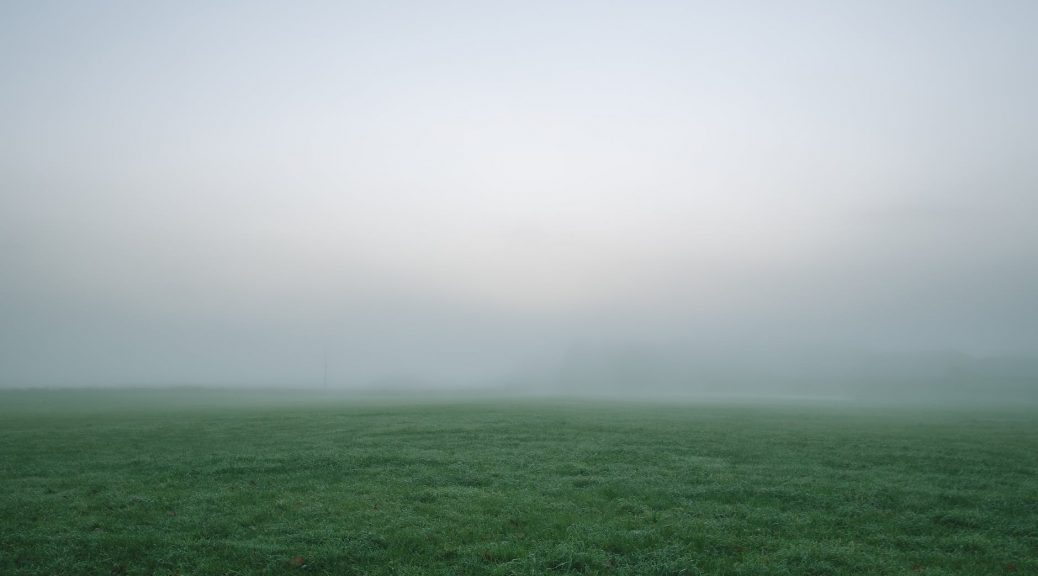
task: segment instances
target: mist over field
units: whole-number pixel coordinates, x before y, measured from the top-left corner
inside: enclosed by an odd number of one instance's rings
[[[371,3],[4,3],[0,8],[0,379],[2,387],[213,385],[389,390],[487,389],[560,394],[813,396],[921,400],[1038,400],[1038,43],[1038,4],[1026,2],[864,2],[858,3],[526,2]]]

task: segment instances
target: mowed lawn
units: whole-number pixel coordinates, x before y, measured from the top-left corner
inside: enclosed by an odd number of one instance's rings
[[[330,394],[194,391],[0,391],[0,574],[848,574],[1038,574],[1038,413],[1029,409],[918,409],[821,404],[630,403],[503,399],[373,400]]]

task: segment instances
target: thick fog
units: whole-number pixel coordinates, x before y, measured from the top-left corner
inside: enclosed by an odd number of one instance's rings
[[[780,394],[1038,398],[1038,4],[1030,2],[239,2],[10,2],[0,11],[0,386],[152,385],[325,386],[340,388],[497,388],[543,392]]]

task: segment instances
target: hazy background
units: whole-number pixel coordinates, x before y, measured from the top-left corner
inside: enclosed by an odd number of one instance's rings
[[[322,386],[325,350],[330,387],[501,387],[546,391],[810,394],[1038,398],[1038,3],[1034,2],[524,2],[2,2],[0,21],[0,386],[188,384]]]

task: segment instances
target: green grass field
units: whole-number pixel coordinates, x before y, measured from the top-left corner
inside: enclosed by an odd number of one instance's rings
[[[803,574],[1038,574],[1038,413],[1030,410],[907,409],[816,404],[658,404],[499,399],[433,401],[425,403],[269,392],[161,391],[0,392],[0,574]]]

